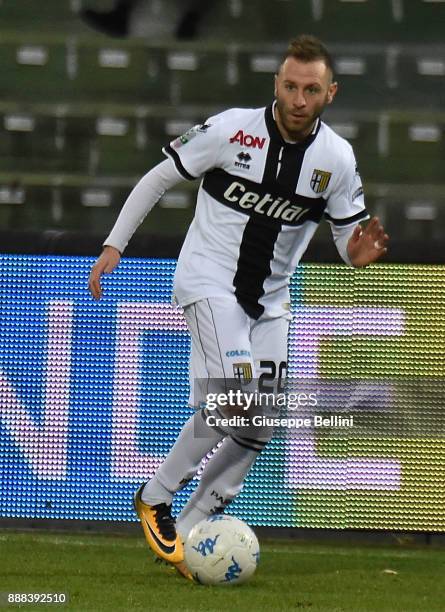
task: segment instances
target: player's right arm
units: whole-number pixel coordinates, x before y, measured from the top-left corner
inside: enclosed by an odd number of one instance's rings
[[[171,159],[166,159],[141,178],[128,197],[111,232],[105,241],[103,251],[91,269],[89,280],[89,291],[95,299],[100,299],[103,293],[101,285],[101,278],[104,273],[110,273],[118,266],[121,256],[131,237],[148,213],[162,196],[166,190],[183,180]]]
[[[208,123],[195,126],[173,141],[162,150],[168,158],[156,166],[139,181],[128,197],[110,234],[104,243],[104,250],[92,268],[89,281],[89,289],[94,298],[100,299],[102,292],[100,281],[102,274],[112,272],[119,263],[121,256],[134,232],[143,221],[148,213],[167,190],[183,180],[194,180],[214,166],[219,149],[219,128],[213,125],[214,118],[210,118]]]
[[[89,280],[89,289],[92,296],[97,300],[101,298],[103,293],[100,281],[101,278],[104,273],[111,273],[118,265],[122,254],[115,248],[111,246],[104,246],[103,251],[93,266],[90,273]]]

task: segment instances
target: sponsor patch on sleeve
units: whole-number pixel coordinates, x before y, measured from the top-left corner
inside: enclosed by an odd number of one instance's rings
[[[211,124],[204,123],[199,125],[194,126],[182,135],[178,137],[173,141],[171,146],[175,149],[177,149],[183,146],[189,142],[198,135],[201,134],[206,133],[211,126]]]
[[[364,194],[363,188],[361,185],[352,195],[352,201],[353,201]]]

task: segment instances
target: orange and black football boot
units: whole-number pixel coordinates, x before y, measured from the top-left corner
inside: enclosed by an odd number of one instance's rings
[[[136,512],[140,519],[146,539],[150,547],[159,558],[173,565],[179,573],[188,579],[193,580],[184,560],[184,550],[182,541],[176,531],[174,518],[171,515],[171,507],[165,503],[156,504],[152,506],[142,501],[141,494],[146,482],[136,492],[134,496],[134,505]]]

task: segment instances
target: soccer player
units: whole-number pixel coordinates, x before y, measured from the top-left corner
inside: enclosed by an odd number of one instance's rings
[[[265,108],[227,110],[188,131],[162,149],[167,159],[148,172],[132,190],[90,274],[90,291],[97,300],[102,296],[100,276],[115,269],[132,234],[165,191],[180,181],[201,178],[195,215],[179,256],[174,283],[175,302],[182,307],[192,339],[190,368],[191,398],[197,410],[185,424],[175,444],[150,481],[142,485],[135,495],[135,505],[148,542],[157,555],[187,574],[183,559],[183,541],[193,524],[223,509],[240,491],[247,474],[268,439],[245,434],[242,428],[228,429],[214,426],[207,408],[199,408],[202,398],[193,383],[198,380],[229,380],[235,378],[246,384],[263,374],[269,379],[282,377],[286,368],[289,313],[288,281],[323,217],[330,223],[337,250],[348,265],[362,268],[385,254],[388,237],[376,217],[362,229],[360,222],[369,218],[365,208],[362,185],[351,146],[320,119],[325,106],[333,102],[337,89],[330,55],[319,39],[303,34],[291,42],[275,77],[275,101]],[[204,456],[219,446],[206,464],[199,484],[175,522],[170,511],[173,495],[196,474]]]

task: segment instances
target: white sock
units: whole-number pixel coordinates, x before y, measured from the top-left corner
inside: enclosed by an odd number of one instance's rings
[[[142,492],[142,500],[149,505],[155,505],[161,503],[171,504],[174,493],[187,484],[196,473],[204,456],[218,444],[226,434],[220,430],[216,430],[208,426],[205,420],[203,412],[199,410],[185,423],[175,443],[162,464],[158,468],[153,478],[147,483]]]
[[[170,491],[164,486],[161,483],[157,478],[156,473],[145,486],[141,493],[141,497],[143,502],[149,505],[156,505],[162,503],[166,503],[167,505],[171,505],[174,493]]]
[[[198,486],[177,518],[177,530],[184,541],[191,528],[201,520],[222,509],[241,491],[246,476],[259,454],[256,450],[242,446],[231,438],[227,437],[205,467]]]

